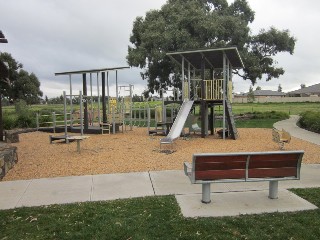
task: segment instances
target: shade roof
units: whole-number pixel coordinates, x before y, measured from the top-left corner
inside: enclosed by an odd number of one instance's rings
[[[238,51],[236,47],[231,47],[227,48],[205,49],[187,51],[175,52],[170,52],[166,54],[181,65],[183,56],[186,61],[190,63],[193,67],[197,69],[201,69],[201,60],[203,55],[206,60],[206,68],[223,68],[223,54],[225,54],[229,60],[233,68],[243,68],[244,66],[242,60]]]
[[[69,75],[76,74],[91,73],[95,73],[108,71],[112,71],[126,69],[131,68],[129,67],[115,67],[113,68],[105,68],[97,69],[85,70],[71,71],[67,72],[63,72],[55,73],[55,76],[62,75]]]

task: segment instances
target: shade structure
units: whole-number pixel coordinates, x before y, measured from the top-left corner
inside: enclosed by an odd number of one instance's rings
[[[115,67],[113,68],[105,68],[95,69],[83,70],[71,71],[65,72],[61,72],[55,73],[55,76],[64,75],[82,74],[87,73],[97,73],[101,72],[114,71],[116,70],[127,69],[131,67]]]
[[[245,67],[238,51],[236,47],[229,47],[227,48],[204,49],[185,51],[170,52],[166,54],[178,63],[181,64],[183,57],[186,62],[190,63],[193,68],[197,69],[201,69],[201,61],[204,56],[205,59],[205,64],[208,65],[208,68],[221,69],[223,68],[223,58],[224,54],[225,54],[233,68],[237,69]]]

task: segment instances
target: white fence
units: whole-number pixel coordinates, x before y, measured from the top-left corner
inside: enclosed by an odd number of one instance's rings
[[[320,102],[320,97],[269,97],[271,98],[265,97],[267,98],[255,98],[254,104],[255,103],[276,103],[293,102]],[[242,98],[233,98],[232,101],[234,103],[246,103],[248,102],[246,97]]]

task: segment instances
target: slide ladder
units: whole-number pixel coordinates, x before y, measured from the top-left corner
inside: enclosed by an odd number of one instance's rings
[[[232,107],[230,102],[227,99],[226,101],[226,106],[225,113],[226,111],[227,121],[228,123],[231,136],[235,141],[239,136],[235,123],[234,118],[232,111]]]
[[[177,116],[168,134],[165,138],[161,139],[160,140],[160,150],[161,148],[161,144],[172,144],[174,139],[179,138],[181,133],[183,129],[183,128],[191,109],[194,102],[194,101],[186,99],[181,106]]]

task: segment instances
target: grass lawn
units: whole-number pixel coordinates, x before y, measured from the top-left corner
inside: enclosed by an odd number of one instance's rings
[[[60,205],[54,205],[47,207],[22,208],[11,210],[0,211],[0,239],[260,239],[319,239],[320,233],[320,210],[315,210],[290,213],[279,213],[252,215],[244,215],[237,217],[209,218],[187,219],[182,216],[174,196],[164,196],[160,197],[149,197],[101,202]],[[320,187],[311,189],[293,189],[294,192],[316,205],[320,207]]]

